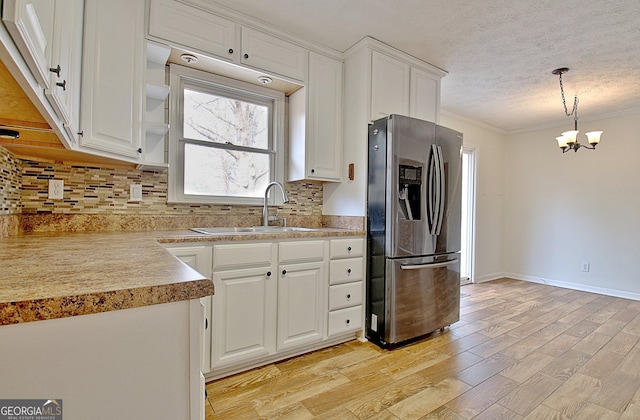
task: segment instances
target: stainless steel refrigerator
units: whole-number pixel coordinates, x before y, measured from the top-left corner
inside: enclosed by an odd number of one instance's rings
[[[422,336],[449,325],[459,320],[460,297],[461,175],[462,133],[432,123],[400,115],[392,115],[376,121],[369,128],[368,153],[368,185],[367,210],[368,256],[366,314],[366,335],[369,340],[383,347],[392,347]]]

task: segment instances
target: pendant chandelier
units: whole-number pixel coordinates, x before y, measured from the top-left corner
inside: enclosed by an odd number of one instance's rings
[[[561,136],[556,137],[557,142],[563,153],[565,153],[570,150],[576,152],[581,148],[593,150],[600,141],[600,137],[603,131],[592,131],[586,133],[587,139],[589,146],[580,143],[577,137],[578,133],[578,96],[574,97],[573,111],[569,112],[566,103],[562,79],[563,74],[569,71],[569,68],[564,67],[553,70],[552,74],[559,76],[559,80],[563,105],[566,116],[574,116],[574,130],[563,132]]]

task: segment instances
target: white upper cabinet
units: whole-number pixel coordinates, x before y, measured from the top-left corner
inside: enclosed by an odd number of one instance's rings
[[[327,181],[342,181],[342,106],[343,62],[310,51],[309,56],[309,74],[307,87],[293,93],[290,97],[289,177],[289,181],[305,179]]]
[[[48,89],[50,82],[50,66],[54,19],[55,2],[51,0],[4,0],[3,5],[3,20],[9,32],[38,83]]]
[[[307,71],[308,51],[303,48],[284,40],[250,28],[242,27],[242,41],[241,46],[242,48],[241,63],[259,69],[264,70],[302,81],[306,80],[307,76]]]
[[[62,120],[68,135],[77,143],[78,139],[80,102],[82,51],[83,22],[84,0],[60,0],[55,2],[54,33],[50,68],[56,70],[49,73],[51,82],[45,92],[50,102]]]
[[[372,70],[371,75],[372,79],[371,90],[371,110],[370,119],[373,121],[391,114],[396,114],[409,115],[410,65],[376,51],[372,52]]]
[[[183,49],[200,52],[236,64],[240,64],[294,81],[305,81],[307,76],[308,50],[286,40],[240,24],[198,6],[185,4],[175,0],[150,0],[149,5],[149,36],[160,39]]]
[[[72,142],[77,143],[79,121],[83,18],[83,0],[6,0],[3,5],[3,20],[20,52],[36,81],[41,88]]]
[[[429,72],[390,56],[377,51],[372,51],[371,62],[371,108],[370,117],[371,121],[393,114],[407,115],[416,118],[436,122],[439,114],[440,88],[440,79],[433,72]]]
[[[411,69],[411,82],[410,93],[409,116],[416,118],[433,122],[437,122],[439,114],[440,94],[439,81],[435,79],[433,75],[415,67]]]
[[[149,35],[179,44],[186,47],[210,53],[220,58],[231,61],[239,61],[240,54],[239,49],[238,25],[234,22],[229,20],[174,0],[150,0],[149,5]]]
[[[144,25],[144,2],[125,0],[85,0],[85,28],[83,53],[81,129],[83,133],[81,139],[81,147],[87,148],[109,157],[123,157],[133,161],[138,161],[141,150],[144,100],[145,96],[144,81],[145,60]]]

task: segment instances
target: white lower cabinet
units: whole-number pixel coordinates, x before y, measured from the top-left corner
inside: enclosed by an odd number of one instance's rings
[[[364,238],[342,238],[330,240],[330,270],[328,318],[328,336],[330,337],[351,331],[362,331],[364,311],[363,299],[364,293]]]
[[[212,299],[212,340],[211,369],[236,365],[253,360],[263,358],[275,353],[277,293],[278,282],[276,273],[277,255],[277,243],[258,243],[242,244],[213,245],[213,280],[215,288],[215,293]]]
[[[325,325],[327,276],[326,272],[325,251],[326,240],[320,241],[307,241],[285,242],[280,243],[279,254],[280,265],[278,269],[278,312],[277,347],[278,351],[289,349],[299,346],[323,341]],[[285,261],[296,261],[289,263]]]
[[[274,310],[276,305],[277,281],[273,275],[272,267],[214,272],[213,279],[216,290],[212,303],[212,356],[211,364],[212,368],[226,366],[267,356],[275,352],[276,314]]]
[[[198,246],[186,245],[166,246],[170,252],[214,281],[215,295],[204,300],[209,328],[205,333],[204,361],[203,368],[208,379],[221,377],[288,357],[353,339],[356,333],[363,329],[363,255],[364,239],[360,237],[271,241],[267,242],[237,241]]]

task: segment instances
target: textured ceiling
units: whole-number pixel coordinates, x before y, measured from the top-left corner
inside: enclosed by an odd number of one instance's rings
[[[636,0],[537,0],[298,0],[214,0],[219,4],[276,26],[290,33],[335,49],[343,51],[367,35],[424,60],[449,72],[442,82],[442,109],[485,123],[508,132],[571,122],[564,114],[557,77],[550,73],[557,67],[570,67],[570,72],[563,76],[568,105],[572,105],[574,93],[579,97],[579,117],[583,120],[613,113],[640,110],[640,2]]]

